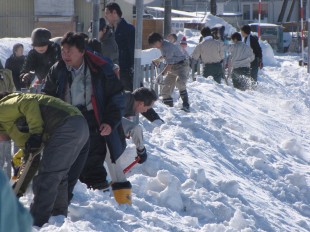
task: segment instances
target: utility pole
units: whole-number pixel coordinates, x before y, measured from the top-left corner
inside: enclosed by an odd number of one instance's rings
[[[217,9],[216,0],[210,0],[210,13],[215,16],[217,13]]]
[[[258,29],[258,38],[260,41],[261,36],[261,32],[260,28],[261,24],[261,0],[259,0],[258,11],[259,15],[258,13],[259,18]]]
[[[100,4],[100,0],[93,0],[92,6],[93,10],[93,14],[92,31],[92,38],[97,39],[98,39],[99,29],[99,20]]]
[[[135,37],[135,44],[134,63],[134,74],[133,89],[137,89],[140,85],[141,73],[141,66],[142,46],[142,39],[143,21],[143,17],[144,1],[142,0],[136,0],[136,18]]]
[[[310,14],[309,12],[308,19],[308,73],[310,73]]]
[[[134,90],[139,87],[140,87],[140,82],[144,80],[143,79],[141,67],[142,47],[142,41],[143,21],[144,1],[145,0],[137,0],[135,1],[136,9],[136,16],[135,37],[135,42],[134,63],[134,71],[133,90]],[[135,116],[133,121],[138,125],[139,123],[139,115]]]
[[[301,66],[304,66],[304,20],[303,22],[304,17],[303,2],[303,0],[300,0],[300,12],[301,28],[301,55],[302,61]]]
[[[172,0],[165,0],[164,18],[164,37],[165,37],[169,34],[171,33],[171,14],[172,4]]]

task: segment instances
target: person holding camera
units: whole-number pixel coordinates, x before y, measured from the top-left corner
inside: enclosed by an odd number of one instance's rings
[[[113,71],[113,66],[105,60],[86,49],[84,37],[81,33],[68,32],[64,36],[61,42],[62,56],[62,60],[58,62],[51,68],[42,91],[46,94],[57,97],[79,108],[88,122],[90,137],[90,151],[83,171],[80,177],[80,181],[86,184],[88,188],[93,189],[105,190],[109,188],[109,184],[107,180],[107,173],[103,165],[106,156],[107,146],[110,152],[112,161],[115,162],[120,156],[126,148],[126,143],[124,134],[121,125],[121,121],[125,105],[125,99],[122,84]]]

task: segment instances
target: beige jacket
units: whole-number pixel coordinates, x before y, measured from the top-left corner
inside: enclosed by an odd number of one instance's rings
[[[253,52],[250,46],[247,45],[241,41],[238,42],[234,44],[230,45],[229,44],[228,51],[230,54],[229,59],[231,60],[231,64],[233,69],[245,67],[250,67],[251,62],[253,61],[255,57]]]
[[[208,39],[210,40],[205,40],[198,44],[194,50],[192,54],[192,58],[195,60],[201,59],[204,64],[218,63],[224,59],[224,43],[213,39]]]

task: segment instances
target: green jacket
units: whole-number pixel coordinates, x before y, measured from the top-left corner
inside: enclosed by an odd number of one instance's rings
[[[8,69],[0,69],[0,92],[14,92],[16,90],[15,87],[13,80],[12,73],[12,71]]]
[[[0,133],[7,134],[16,144],[19,148],[24,148],[25,143],[31,134],[43,134],[43,141],[47,140],[49,135],[51,135],[59,126],[63,125],[67,118],[78,115],[82,116],[79,110],[75,107],[51,96],[37,94],[13,93],[0,100]],[[28,126],[30,132],[21,132],[19,128],[22,126]]]

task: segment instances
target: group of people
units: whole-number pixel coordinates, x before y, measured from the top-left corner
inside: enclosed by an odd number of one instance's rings
[[[253,83],[257,83],[258,69],[263,67],[262,58],[262,51],[257,37],[251,34],[251,27],[245,24],[241,29],[241,34],[237,32],[233,33],[230,38],[231,42],[229,45],[224,36],[225,27],[216,28],[202,27],[200,42],[196,47],[190,57],[186,50],[187,42],[184,36],[179,42],[176,34],[169,34],[165,40],[160,33],[153,33],[149,35],[148,40],[151,47],[160,49],[162,56],[152,61],[156,66],[161,62],[165,62],[166,66],[161,74],[166,75],[164,80],[161,94],[163,98],[163,103],[171,107],[173,106],[173,100],[171,96],[175,86],[179,89],[181,98],[183,101],[183,105],[182,109],[188,112],[189,108],[188,93],[187,95],[186,84],[190,68],[199,61],[203,64],[203,76],[206,77],[212,76],[215,81],[220,84],[225,77],[225,69],[227,69],[228,75],[232,77],[233,87],[243,90],[247,89]]]
[[[154,90],[142,86],[134,90],[133,85],[135,31],[134,27],[122,18],[122,11],[117,3],[112,2],[106,5],[104,12],[105,18],[100,18],[99,33],[99,40],[91,38],[83,33],[68,32],[62,37],[60,44],[51,41],[51,32],[44,28],[37,28],[32,31],[31,38],[33,47],[25,57],[23,53],[23,44],[14,44],[12,56],[5,62],[5,69],[0,69],[0,168],[7,162],[7,176],[11,177],[11,139],[20,150],[19,155],[23,153],[23,164],[34,155],[38,154],[16,194],[19,198],[26,192],[29,183],[33,179],[33,191],[34,197],[30,209],[34,225],[40,227],[49,220],[50,216],[67,215],[75,184],[79,180],[89,188],[105,191],[111,187],[116,201],[120,204],[131,204],[131,184],[126,178],[119,160],[126,147],[126,138],[131,138],[136,147],[136,162],[143,164],[147,159],[147,152],[144,144],[142,127],[132,121],[132,117],[140,113],[157,126],[164,122],[152,107],[158,98]],[[149,34],[148,41],[152,47],[160,49],[162,56],[153,63],[157,64],[164,61],[166,65],[162,73],[165,77],[161,92],[163,103],[170,107],[174,105],[172,94],[176,86],[182,100],[182,110],[189,112],[190,106],[188,93],[186,85],[190,68],[190,62],[200,59],[204,65],[204,77],[212,76],[216,82],[220,83],[223,76],[224,49],[230,54],[233,84],[237,88],[244,88],[238,81],[239,75],[250,76],[256,81],[258,68],[262,65],[262,53],[257,38],[250,34],[250,29],[247,24],[240,30],[246,42],[243,43],[240,33],[234,33],[231,37],[234,44],[225,47],[222,38],[221,30],[215,32],[206,27],[201,30],[202,39],[190,57],[186,50],[186,37],[181,38],[180,44],[176,44],[177,38],[172,34],[165,40],[160,33]],[[14,171],[19,169],[21,173],[23,168],[13,162]],[[106,161],[111,181],[104,166]]]
[[[49,220],[50,216],[62,215],[67,216],[69,204],[73,196],[73,189],[78,180],[85,184],[90,189],[105,191],[111,187],[116,201],[120,204],[131,204],[131,184],[126,178],[119,160],[126,147],[126,139],[131,138],[136,147],[136,162],[142,165],[147,159],[147,152],[144,144],[142,127],[131,120],[140,113],[156,125],[164,123],[152,107],[158,98],[154,90],[144,87],[133,89],[134,37],[135,32],[133,25],[127,23],[122,17],[122,12],[118,4],[113,2],[106,6],[104,12],[105,18],[100,19],[100,36],[99,41],[89,38],[82,33],[69,32],[64,35],[59,44],[51,41],[51,34],[49,30],[44,28],[36,28],[32,33],[31,37],[33,49],[25,56],[19,71],[14,69],[16,73],[16,80],[20,85],[19,91],[14,93],[15,87],[9,88],[5,85],[0,94],[0,139],[4,138],[9,141],[13,140],[16,146],[22,150],[24,163],[35,154],[39,154],[34,160],[17,194],[20,198],[27,189],[29,182],[33,179],[33,191],[34,197],[30,209],[33,220],[33,225],[40,227]],[[104,165],[105,160],[111,177],[109,182]],[[30,88],[34,88],[34,93],[29,93]],[[6,163],[11,164],[10,156]],[[5,153],[1,153],[0,157],[4,157]],[[109,53],[105,47],[110,47]],[[21,174],[24,167],[20,167]]]

